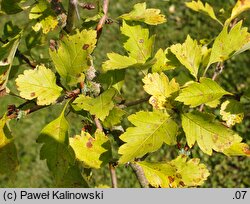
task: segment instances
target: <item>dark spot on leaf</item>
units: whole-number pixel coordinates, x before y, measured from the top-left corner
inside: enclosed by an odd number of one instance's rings
[[[8,59],[6,58],[2,60],[4,61],[2,62],[7,63],[8,61]]]
[[[91,138],[89,138],[87,143],[86,144],[87,148],[92,148],[93,144],[92,141],[93,143],[93,139]]]
[[[179,184],[180,186],[185,187],[185,185],[183,181],[180,181]]]
[[[173,177],[169,176],[168,175],[169,182],[172,183],[173,183],[175,179]]]
[[[182,178],[181,174],[177,173],[176,176],[177,178],[181,179]]]
[[[32,97],[34,97],[36,95],[35,92],[33,92],[29,95]]]
[[[89,48],[89,44],[84,44],[82,48],[83,50],[87,50]]]
[[[141,39],[140,38],[139,43],[144,43],[144,41],[145,40]]]

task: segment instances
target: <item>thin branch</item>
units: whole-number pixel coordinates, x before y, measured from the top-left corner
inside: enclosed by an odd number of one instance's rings
[[[131,163],[129,164],[131,168],[132,168],[135,173],[140,184],[142,188],[149,188],[149,184],[147,179],[146,178],[143,170],[142,167],[135,163]]]
[[[111,176],[112,188],[117,188],[118,187],[117,182],[117,178],[115,168],[112,162],[110,162],[109,165],[110,174]]]
[[[124,108],[129,107],[143,103],[148,101],[150,97],[151,96],[147,96],[147,97],[140,99],[139,99],[135,101],[133,101],[122,103],[118,106],[121,108]]]
[[[102,132],[103,130],[103,129],[102,125],[97,117],[95,115],[94,121],[96,125],[97,129],[101,130]]]
[[[76,17],[77,8],[78,4],[78,0],[69,0],[68,7],[68,13],[67,18],[66,25],[65,29],[67,33],[70,33],[73,29],[75,23]]]
[[[97,32],[97,38],[99,38],[102,31],[103,25],[104,25],[107,18],[108,11],[109,1],[110,0],[103,0],[103,11],[104,15],[103,16],[100,20],[96,28]]]

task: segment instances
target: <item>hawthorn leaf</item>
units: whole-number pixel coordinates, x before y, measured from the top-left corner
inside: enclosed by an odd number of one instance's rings
[[[198,112],[197,111],[182,114],[182,126],[184,131],[186,135],[187,143],[190,148],[192,147],[197,140],[198,145],[203,152],[209,155],[212,155],[212,149],[218,152],[222,152],[226,149],[230,148],[234,143],[241,142],[242,138],[230,129],[226,127],[220,123],[215,120],[215,116],[210,114]]]
[[[56,82],[56,77],[54,73],[49,69],[42,65],[35,68],[37,69],[31,70],[25,70],[23,74],[20,74],[16,80],[17,89],[20,91],[20,96],[25,99],[30,100],[37,98],[37,104],[40,105],[49,105],[55,102],[60,95],[62,90],[62,88],[57,85]]]
[[[117,107],[114,107],[109,113],[109,114],[105,119],[103,122],[104,127],[108,128],[109,129],[113,129],[111,128],[118,124],[121,123],[121,119],[123,115],[125,115],[126,112],[121,109]]]
[[[19,34],[16,36],[11,40],[7,43],[1,46],[0,49],[0,93],[3,92],[5,92],[7,87],[6,87],[9,77],[9,76],[13,62],[16,52],[20,42],[21,36],[21,34]]]
[[[171,52],[175,55],[182,65],[184,65],[197,80],[198,74],[198,72],[203,59],[202,52],[202,45],[199,45],[196,40],[194,40],[188,35],[184,43],[182,44],[178,44],[180,43],[171,46],[170,48]]]
[[[147,62],[152,55],[153,47],[155,36],[153,36],[149,37],[149,30],[146,28],[144,28],[139,25],[132,26],[128,25],[124,20],[121,28],[121,32],[128,37],[128,40],[124,43],[124,47],[128,53],[128,56],[124,56],[116,53],[108,53],[108,58],[110,59],[103,63],[102,69],[106,72],[107,71],[117,69],[124,69],[133,66],[141,67],[143,64]]]
[[[225,22],[228,24],[234,19],[238,16],[245,11],[250,9],[250,0],[238,0],[233,9],[232,8],[231,17]]]
[[[167,76],[162,72],[160,74],[156,73],[149,74],[145,76],[142,80],[145,85],[143,87],[146,92],[152,96],[149,101],[152,106],[157,109],[165,109],[167,106],[168,108],[167,100],[173,93],[179,90],[179,84],[175,82],[175,79],[172,79],[170,82]]]
[[[182,102],[186,105],[190,105],[192,107],[196,107],[202,104],[205,104],[211,107],[215,107],[219,104],[219,100],[222,96],[227,94],[231,95],[230,93],[226,91],[221,87],[214,81],[211,79],[203,77],[201,77],[199,82],[192,82],[187,84],[181,91],[179,95],[175,100],[178,101]]]
[[[235,143],[227,149],[224,150],[223,153],[228,156],[246,156],[250,157],[250,149],[248,144],[244,143],[237,142]]]
[[[216,38],[212,47],[211,53],[209,61],[208,66],[216,62],[222,62],[228,59],[234,55],[238,54],[244,51],[249,48],[250,38],[250,33],[247,32],[247,27],[241,28],[242,24],[242,21],[239,21],[228,33],[228,27],[224,26],[222,31],[221,32]]]
[[[54,64],[57,71],[66,85],[73,86],[80,82],[83,78],[82,73],[88,70],[89,66],[89,61],[90,55],[93,51],[97,42],[96,37],[96,30],[82,30],[81,32],[77,30],[75,35],[67,35],[60,41],[58,49],[52,50],[49,51]]]
[[[222,25],[222,24],[218,19],[215,14],[213,8],[207,3],[205,3],[205,5],[199,0],[197,1],[187,2],[185,3],[187,7],[197,12],[201,12],[211,17],[211,18],[215,20]]]
[[[45,126],[42,130],[37,140],[38,143],[44,143],[40,151],[40,156],[42,160],[46,159],[48,167],[52,174],[55,179],[56,183],[59,184],[63,183],[64,177],[67,173],[70,167],[74,165],[75,159],[73,150],[69,147],[69,139],[68,135],[69,125],[65,117],[64,116],[66,107],[68,103],[67,103],[59,117],[54,120]]]
[[[150,152],[156,151],[161,147],[163,143],[170,145],[176,144],[176,138],[178,127],[176,123],[172,120],[168,114],[159,111],[149,112],[141,111],[129,116],[128,119],[135,127],[129,127],[120,137],[121,140],[125,142],[119,149],[118,153],[122,155],[118,162],[125,163],[131,161],[136,158],[139,158]]]
[[[222,120],[226,121],[227,126],[230,127],[236,124],[237,123],[241,123],[244,117],[244,110],[243,106],[240,102],[230,99],[232,100],[227,100],[221,104],[220,115],[222,116]]]
[[[19,2],[22,0],[2,0],[1,3],[1,10],[7,14],[9,15],[18,13],[24,10],[20,7]]]
[[[98,129],[95,133],[95,137],[93,137],[87,132],[82,132],[81,135],[77,135],[73,138],[70,138],[70,145],[73,149],[78,160],[84,162],[86,168],[95,168],[97,169],[104,165],[108,163],[111,153],[111,148],[110,144],[109,139],[103,132]]]
[[[112,88],[107,90],[98,96],[99,97],[94,98],[88,97],[90,96],[80,95],[73,103],[73,107],[76,111],[80,110],[84,110],[88,111],[93,115],[97,116],[100,120],[104,121],[104,119],[108,116],[110,111],[112,110],[114,106],[114,102],[112,100],[116,93],[115,89]]]
[[[143,3],[141,3],[135,4],[133,9],[130,13],[124,14],[121,16],[119,17],[121,18],[128,21],[138,21],[143,22],[150,25],[156,25],[161,24],[166,22],[166,19],[164,15],[159,13],[162,12],[158,9],[154,9],[150,8],[151,9],[146,9],[146,2]]]
[[[11,175],[12,174],[16,172],[18,168],[19,162],[18,163],[17,152],[16,147],[14,143],[13,137],[6,123],[7,123],[8,119],[6,115],[4,115],[0,120],[0,164],[1,162],[0,169],[0,175],[3,174]]]
[[[156,53],[154,57],[156,60],[155,64],[153,64],[152,68],[152,72],[161,72],[167,70],[174,69],[175,67],[171,60],[167,58],[168,53],[168,49],[167,48],[164,52],[162,49],[159,49]]]
[[[51,9],[50,4],[45,0],[39,0],[31,9],[29,15],[29,19],[35,19],[38,21],[33,27],[32,25],[33,30],[37,32],[41,29],[44,34],[46,34],[52,30],[54,30],[58,24],[58,22],[57,17],[56,17]]]
[[[169,162],[159,163],[151,163],[144,161],[136,163],[141,166],[148,181],[154,187],[168,188],[193,187],[202,185],[209,175],[209,171],[205,165],[200,163],[200,159],[194,158],[189,160],[186,156],[181,155],[175,159]]]

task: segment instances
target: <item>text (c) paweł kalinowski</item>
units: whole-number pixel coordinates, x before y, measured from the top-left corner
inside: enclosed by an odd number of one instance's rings
[[[104,195],[103,196],[103,191],[97,191],[97,190],[93,192],[79,192],[61,191],[52,191],[40,192],[36,192],[20,191],[20,199],[40,200],[45,199],[85,199],[103,199]]]

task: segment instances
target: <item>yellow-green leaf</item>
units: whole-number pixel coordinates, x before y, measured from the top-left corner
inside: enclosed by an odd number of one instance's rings
[[[105,119],[103,122],[104,127],[111,129],[114,126],[120,123],[121,123],[121,119],[122,117],[126,112],[121,109],[117,107],[114,107],[109,113],[109,114]]]
[[[86,71],[89,67],[89,61],[90,55],[93,51],[95,47],[96,43],[96,30],[82,30],[81,32],[77,30],[75,35],[66,35],[59,43],[59,48],[54,50],[50,50],[50,55],[54,63],[55,67],[57,71],[61,77],[65,85],[73,86],[80,82],[83,78],[82,73]]]
[[[62,90],[62,88],[57,85],[56,82],[56,78],[54,73],[49,69],[48,69],[44,66],[38,66],[36,69],[32,70],[25,70],[23,74],[19,75],[16,81],[17,88],[20,92],[20,96],[26,99],[31,100],[37,98],[37,104],[40,105],[48,105],[54,103],[60,95]]]
[[[187,7],[195,11],[204,13],[209,16],[213,19],[215,20],[222,25],[222,24],[218,19],[215,14],[213,8],[207,3],[203,4],[200,0],[196,1],[188,2],[185,3]]]
[[[247,28],[246,27],[242,28],[242,21],[239,21],[228,33],[228,26],[224,26],[223,30],[221,32],[216,38],[212,47],[211,53],[208,66],[216,62],[222,62],[226,60],[232,56],[240,53],[250,48],[249,46],[250,40],[250,33],[247,32]],[[248,47],[244,46],[248,45]]]
[[[175,82],[175,79],[172,79],[169,83],[169,79],[163,72],[159,74],[157,73],[151,73],[145,76],[142,80],[143,81],[145,85],[143,87],[146,92],[152,96],[149,101],[152,106],[157,109],[164,109],[169,106],[166,104],[167,100],[167,98],[171,96],[171,94],[179,90],[179,84]]]
[[[5,174],[9,175],[13,173],[17,170],[18,166],[19,162],[18,164],[17,152],[16,147],[14,143],[13,137],[11,134],[11,133],[6,124],[8,120],[7,116],[5,114],[0,120],[0,164],[0,176],[1,174]]]
[[[121,16],[119,17],[129,21],[140,21],[150,25],[156,25],[161,24],[166,22],[166,19],[164,15],[159,13],[162,12],[158,9],[151,9],[153,8],[147,9],[146,6],[146,2],[143,3],[141,3],[135,4],[133,10],[129,13],[128,13]]]
[[[250,0],[238,0],[233,9],[232,8],[231,17],[225,22],[228,24],[239,15],[243,12],[250,9]]]
[[[195,107],[201,105],[201,104],[205,104],[212,107],[216,107],[218,105],[219,101],[219,100],[223,95],[230,94],[230,93],[226,91],[221,87],[214,81],[211,79],[202,77],[201,79],[200,77],[200,82],[192,82],[187,84],[181,91],[179,95],[175,100],[178,101],[182,102],[186,105],[190,105],[191,107]]]
[[[227,149],[224,150],[223,153],[228,156],[246,156],[250,157],[250,149],[248,144],[244,143],[237,142],[235,143]]]
[[[203,52],[202,45],[199,45],[196,40],[194,40],[188,35],[184,43],[182,44],[176,44],[171,46],[170,48],[171,52],[175,55],[182,65],[184,65],[197,80],[199,69],[202,63],[203,58],[202,54]]]
[[[200,160],[198,158],[194,158],[189,160],[188,161],[186,156],[181,155],[175,159],[169,162],[161,163],[150,163],[145,161],[136,163],[141,166],[148,181],[153,187],[169,188],[192,187],[198,186],[202,185],[209,175],[209,172],[207,168],[204,164],[200,164]]]
[[[244,112],[243,105],[239,102],[235,100],[227,100],[221,104],[220,115],[222,116],[222,120],[226,121],[227,126],[230,127],[236,124],[237,123],[241,123],[244,117]]]
[[[95,137],[92,137],[89,133],[85,132],[82,132],[81,136],[77,134],[74,138],[70,138],[70,144],[74,151],[78,160],[84,162],[86,168],[99,168],[103,165],[106,164],[111,157],[110,143],[108,138],[102,131],[98,130],[95,133]]]
[[[155,64],[152,67],[152,72],[161,72],[167,70],[173,69],[176,67],[171,63],[171,59],[170,61],[166,56],[166,55],[168,52],[167,48],[164,52],[162,49],[159,49],[156,53],[154,57],[156,60]]]
[[[113,100],[112,100],[116,93],[115,89],[112,88],[107,90],[97,97],[96,98],[92,98],[88,96],[82,95],[81,95],[74,101],[73,106],[75,110],[84,110],[89,111],[92,115],[96,115],[99,119],[103,121],[109,114],[109,112],[113,109],[114,105]]]
[[[152,55],[153,47],[155,36],[149,36],[149,30],[146,28],[144,28],[139,25],[132,26],[128,25],[124,20],[121,28],[121,32],[128,37],[128,40],[124,43],[124,47],[128,53],[128,56],[123,56],[119,54],[115,53],[110,53],[109,52],[108,57],[110,59],[105,62],[104,62],[102,67],[105,72],[109,70],[120,69],[129,68],[127,67],[135,66],[140,67],[146,63]]]
[[[197,140],[198,145],[203,152],[209,155],[212,155],[212,150],[219,152],[223,152],[227,149],[231,147],[235,143],[241,142],[242,138],[230,129],[226,127],[220,123],[216,121],[214,116],[196,111],[185,114],[182,114],[182,126],[184,131],[186,135],[187,142],[189,147],[193,147],[193,146]]]
[[[8,81],[9,75],[17,49],[20,42],[21,36],[19,33],[17,36],[16,36],[11,40],[7,43],[0,47],[0,93],[5,90],[6,90],[6,86]]]
[[[125,142],[119,149],[118,153],[122,155],[119,161],[121,163],[125,163],[131,161],[136,158],[139,158],[150,152],[153,152],[157,150],[161,147],[163,143],[170,145],[176,144],[176,138],[178,126],[170,117],[167,113],[159,112],[161,111],[147,112],[141,111],[129,116],[128,119],[135,127],[129,127],[120,137],[121,140]]]

